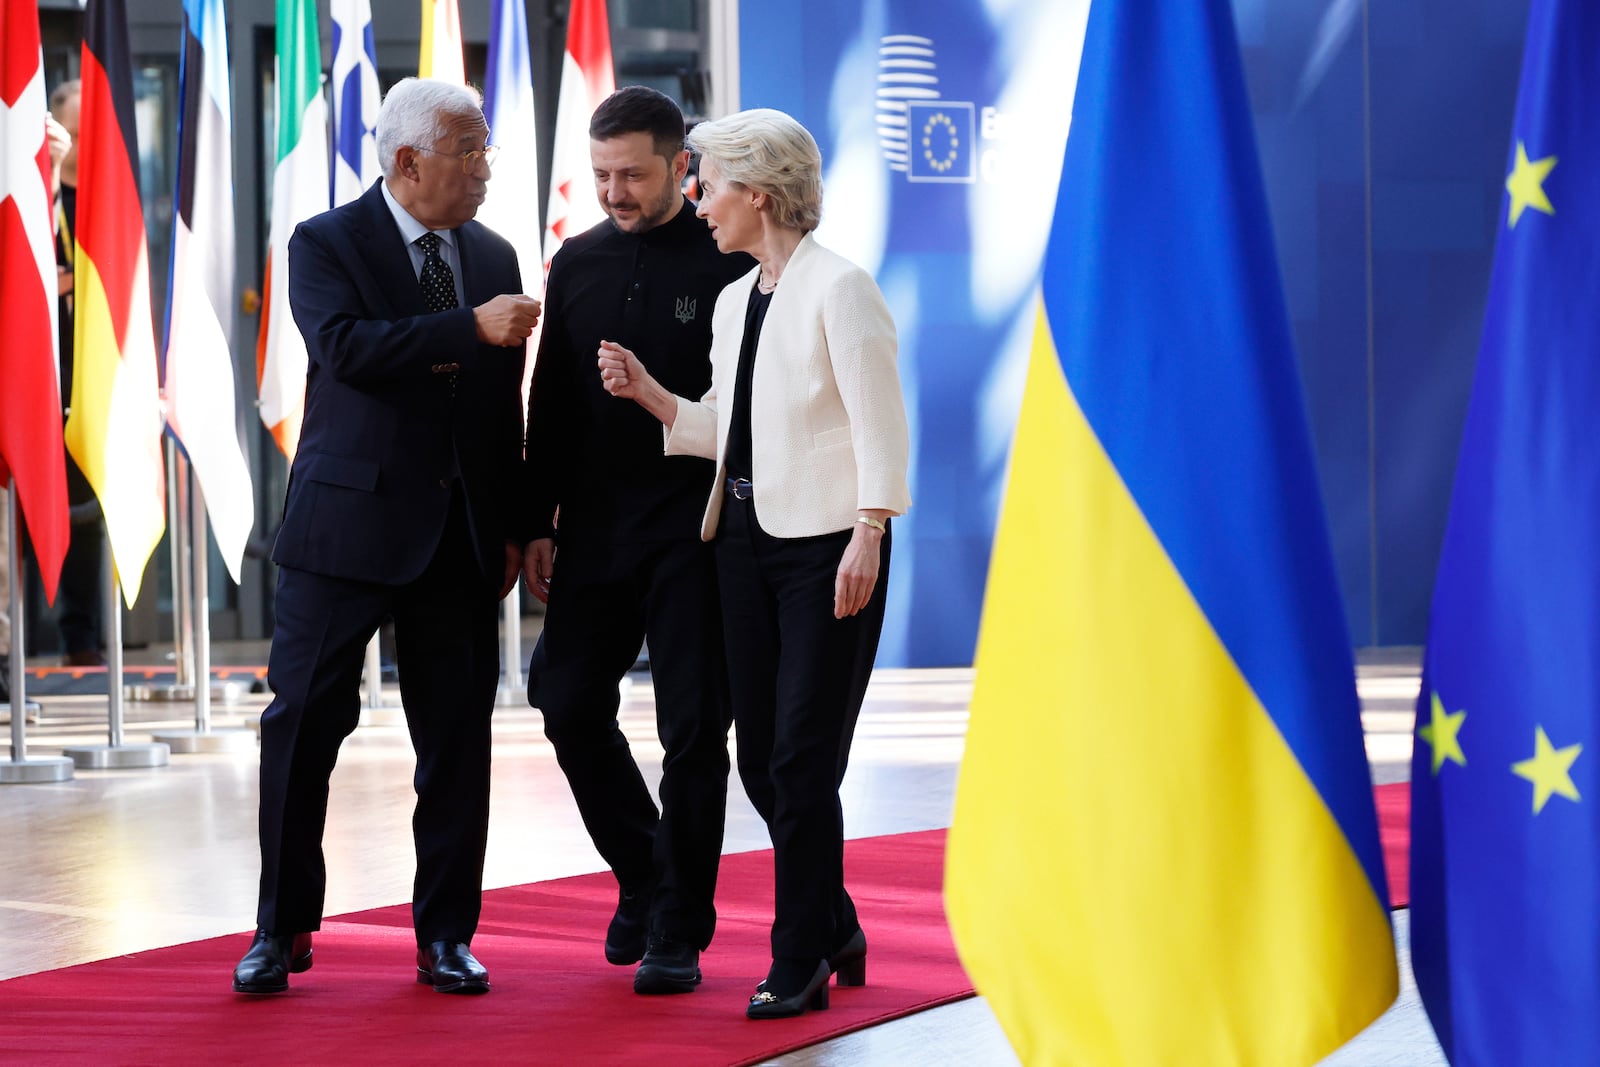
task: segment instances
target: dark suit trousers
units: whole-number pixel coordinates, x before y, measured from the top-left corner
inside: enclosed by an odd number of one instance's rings
[[[576,535],[558,549],[543,632],[529,664],[529,702],[543,712],[546,730],[593,843],[622,885],[631,889],[655,881],[650,925],[654,932],[706,948],[715,930],[714,896],[725,822],[730,722],[712,550],[697,539],[608,544]],[[617,722],[620,682],[647,640],[655,695],[658,735],[664,750],[659,813]]]
[[[393,617],[401,693],[416,759],[413,830],[417,861],[413,906],[415,931],[420,946],[438,940],[470,942],[479,918],[489,807],[490,723],[499,671],[496,593],[477,566],[459,493],[431,563],[417,579],[400,587],[357,582],[281,567],[267,680],[275,696],[261,719],[260,843],[263,859],[257,924],[280,935],[319,929],[327,880],[322,845],[331,775],[341,742],[355,729],[360,715],[359,685],[366,645],[385,617]]]
[[[867,606],[854,617],[834,619],[835,578],[851,531],[806,538],[776,538],[758,528],[753,501],[725,496],[716,548],[741,780],[751,801],[768,826],[775,852],[775,916],[771,937],[773,958],[819,960],[841,946],[859,926],[855,908],[843,884],[843,813],[839,796],[853,734],[873,665],[884,618],[891,542],[887,532],[882,539],[879,578]]]

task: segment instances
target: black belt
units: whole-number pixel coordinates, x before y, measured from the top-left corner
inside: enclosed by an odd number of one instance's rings
[[[749,479],[726,477],[725,486],[727,492],[737,499],[742,500],[753,499],[753,485]]]

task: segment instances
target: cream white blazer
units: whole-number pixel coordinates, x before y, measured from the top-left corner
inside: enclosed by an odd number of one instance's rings
[[[911,506],[907,477],[909,438],[903,398],[896,365],[897,342],[894,324],[880,290],[867,272],[820,245],[808,233],[788,261],[768,309],[760,335],[751,385],[752,478],[755,513],[762,530],[776,537],[805,537],[850,529],[859,509],[883,509],[901,515]],[[717,471],[702,524],[702,539],[714,537],[725,493],[725,456],[734,386],[749,296],[758,268],[724,288],[713,311],[712,388],[697,402],[680,397],[674,424],[665,434],[665,452],[717,459]]]

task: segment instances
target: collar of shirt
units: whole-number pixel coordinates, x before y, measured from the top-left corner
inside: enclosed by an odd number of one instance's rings
[[[431,231],[408,212],[393,195],[385,179],[381,184],[382,195],[400,232],[416,276],[420,279],[424,256],[422,249],[416,243],[417,238],[428,232],[434,232],[440,239],[440,257],[452,270],[459,303],[464,303],[462,288],[460,262],[456,244],[456,231],[449,229]]]
[[[704,230],[706,225],[695,217],[696,206],[685,197],[677,213],[666,222],[650,229],[639,235],[646,244],[657,244],[678,243],[693,237],[697,230]]]

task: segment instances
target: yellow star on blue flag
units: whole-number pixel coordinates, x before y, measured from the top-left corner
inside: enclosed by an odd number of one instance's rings
[[[1543,183],[1558,161],[1555,156],[1534,160],[1529,160],[1524,143],[1518,140],[1513,171],[1506,181],[1505,186],[1509,194],[1509,225],[1514,228],[1525,209],[1530,207],[1549,215],[1554,215],[1555,211],[1544,190]]]
[[[1600,403],[1600,318],[1584,300],[1600,263],[1600,25],[1591,0],[1531,0],[1517,107],[1508,148],[1506,192],[1477,364],[1433,598],[1418,722],[1412,769],[1411,955],[1422,1001],[1452,1065],[1600,1064],[1600,908],[1595,907],[1600,879],[1600,774],[1590,758],[1600,719],[1600,453],[1593,440]],[[1435,694],[1471,711],[1471,761],[1438,774],[1449,724]]]

